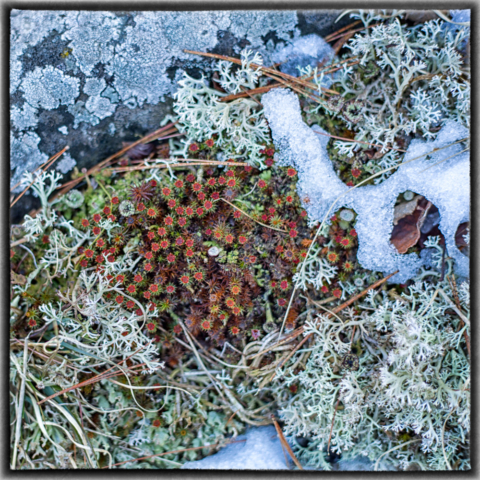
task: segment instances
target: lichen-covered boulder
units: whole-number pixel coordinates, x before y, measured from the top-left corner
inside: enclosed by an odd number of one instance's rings
[[[70,149],[56,164],[57,170],[67,174],[76,164],[79,169],[91,166],[122,147],[122,141],[133,141],[158,128],[161,121],[171,110],[171,96],[184,71],[194,75],[211,72],[213,60],[184,53],[185,49],[238,56],[243,48],[248,47],[261,53],[267,64],[274,55],[303,36],[314,34],[323,36],[345,23],[333,24],[340,11],[249,11],[139,12],[11,10],[10,86],[11,106],[11,187],[18,183],[24,171],[31,171],[68,144]],[[12,220],[18,221],[21,215],[35,204],[34,198],[27,194],[16,206]]]

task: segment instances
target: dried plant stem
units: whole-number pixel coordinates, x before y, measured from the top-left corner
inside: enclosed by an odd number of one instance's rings
[[[67,192],[83,180],[87,176],[100,170],[114,160],[120,157],[134,147],[140,144],[151,142],[159,138],[162,133],[168,135],[176,131],[176,127],[172,129],[177,122],[172,122],[136,141],[117,152],[88,170],[85,174],[58,187],[60,189],[59,196]]]
[[[41,166],[34,170],[35,173],[39,168],[41,168],[44,173],[65,151],[69,149],[69,146],[66,146],[59,152],[54,155]],[[30,188],[36,180],[35,176],[32,181],[17,197],[10,205],[11,209]],[[19,184],[19,183],[12,188],[15,189]]]
[[[283,433],[277,421],[276,420],[274,415],[270,415],[273,422],[278,435],[282,444],[288,452],[294,462],[300,470],[304,470],[302,466],[294,454]]]
[[[356,20],[350,24],[345,26],[323,38],[327,42],[329,42],[341,33],[346,32],[344,31],[348,30],[361,23],[361,20]]]
[[[154,169],[170,168],[177,167],[196,166],[215,165],[240,166],[244,166],[249,165],[245,162],[230,162],[195,160],[197,159],[175,159],[178,161],[186,162],[184,163],[158,164],[159,165],[145,165],[125,167],[118,167],[112,168],[112,172],[116,173],[134,171],[138,171]]]
[[[281,232],[286,233],[288,233],[288,231],[276,228],[265,224],[256,220],[249,215],[238,207],[233,204],[222,198],[221,198],[216,201],[221,200],[228,204],[255,222],[267,228]]]
[[[260,69],[264,74],[271,74],[279,76],[294,83],[297,83],[313,90],[317,90],[317,85],[305,81],[297,77],[292,76],[268,67],[266,67],[252,63],[251,62],[251,67]],[[226,61],[240,65],[242,64],[241,60],[233,57],[230,57],[217,54],[194,51],[188,50],[184,50],[185,53],[188,53]],[[338,92],[322,87],[321,87],[323,91],[334,94],[339,94]]]

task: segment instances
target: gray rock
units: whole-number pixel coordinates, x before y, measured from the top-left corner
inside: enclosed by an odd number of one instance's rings
[[[184,48],[235,56],[246,46],[262,53],[266,65],[282,45],[287,46],[303,35],[315,33],[323,36],[345,24],[345,20],[332,25],[340,11],[258,11],[132,12],[11,10],[10,85],[11,113],[11,187],[18,183],[25,171],[31,171],[65,146],[70,145],[69,157],[56,167],[65,173],[76,164],[78,168],[90,167],[121,148],[123,141],[133,141],[157,128],[165,116],[173,111],[171,96],[176,90],[176,83],[185,70],[192,75],[211,72],[213,60],[185,53]],[[33,202],[26,194],[16,206],[12,219],[17,222]]]

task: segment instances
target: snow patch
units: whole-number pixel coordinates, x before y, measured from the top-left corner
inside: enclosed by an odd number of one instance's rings
[[[390,280],[401,283],[415,276],[424,261],[416,254],[400,255],[390,242],[393,225],[393,211],[396,199],[399,194],[408,190],[424,196],[439,209],[440,217],[439,227],[445,238],[448,255],[455,260],[457,274],[466,278],[469,271],[469,259],[461,253],[455,244],[455,234],[459,224],[469,220],[470,200],[470,167],[469,154],[460,143],[455,144],[429,155],[426,154],[469,136],[469,130],[456,122],[446,122],[434,141],[415,140],[411,142],[402,164],[397,171],[381,184],[361,187],[351,190],[339,179],[328,156],[324,143],[315,132],[303,122],[298,97],[287,89],[275,89],[262,96],[262,102],[278,153],[280,165],[292,165],[297,169],[299,177],[298,188],[300,198],[309,197],[310,203],[303,205],[312,221],[322,221],[333,203],[337,201],[332,213],[343,206],[353,209],[357,214],[356,228],[359,243],[358,260],[364,268],[389,274],[398,269],[399,273]]]

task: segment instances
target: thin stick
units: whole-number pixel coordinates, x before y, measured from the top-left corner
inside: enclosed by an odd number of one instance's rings
[[[235,162],[233,165],[232,162],[208,161],[197,161],[193,160],[192,163],[187,163],[165,164],[152,165],[146,166],[145,165],[128,167],[118,167],[112,168],[112,171],[116,173],[121,172],[135,171],[139,171],[153,169],[157,169],[179,167],[191,166],[214,165],[242,166],[249,165],[245,162]]]
[[[334,32],[330,34],[323,38],[327,42],[331,41],[330,40],[330,39],[335,37],[339,34],[348,30],[351,28],[352,28],[362,22],[360,21],[362,20],[357,20],[350,24],[341,28],[335,32]]]
[[[62,155],[65,151],[69,149],[69,146],[66,146],[59,152],[53,156],[45,163],[43,167],[41,167],[43,172],[44,172]],[[24,189],[10,205],[11,209],[18,201],[30,188],[35,182],[37,179],[35,176],[34,178],[30,184]],[[38,168],[34,171],[34,172],[38,170]],[[16,188],[17,184],[14,188]]]
[[[265,224],[256,220],[249,215],[238,207],[234,205],[226,200],[222,198],[221,198],[217,200],[221,200],[225,202],[242,213],[255,222],[267,228],[275,230],[280,232],[287,233],[288,233],[288,231],[276,228]]]
[[[272,413],[271,417],[278,435],[280,439],[282,446],[284,446],[287,450],[291,457],[294,462],[300,470],[304,470],[302,466],[294,454],[290,446],[286,440],[282,431],[277,421],[276,420],[274,415]]]

